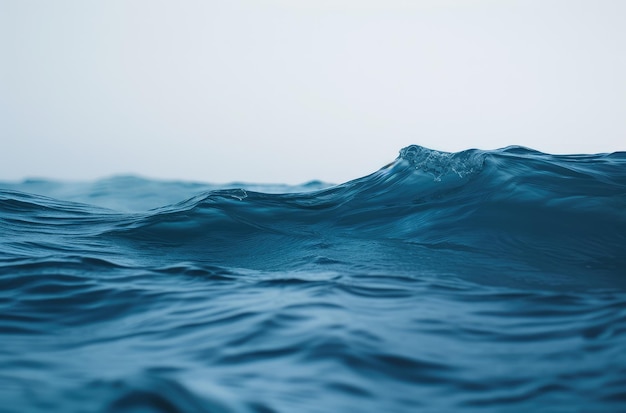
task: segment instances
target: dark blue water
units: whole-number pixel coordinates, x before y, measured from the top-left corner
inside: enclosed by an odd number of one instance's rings
[[[473,150],[451,154],[413,146],[403,149],[396,161],[368,176],[336,186],[316,182],[294,187],[238,184],[226,187],[198,183],[164,182],[124,176],[90,183],[68,183],[40,180],[0,184],[0,412],[14,412],[611,412],[626,411],[626,153],[554,156],[515,146],[495,151]]]

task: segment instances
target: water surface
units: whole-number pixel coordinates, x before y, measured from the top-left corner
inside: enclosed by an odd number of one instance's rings
[[[119,177],[93,182],[60,182],[45,180],[0,183],[0,411],[5,412],[457,412],[617,412],[626,408],[626,153],[554,156],[519,147],[446,153],[413,146],[402,149],[395,162],[365,177],[339,185],[314,182],[299,186],[235,184],[228,186]]]

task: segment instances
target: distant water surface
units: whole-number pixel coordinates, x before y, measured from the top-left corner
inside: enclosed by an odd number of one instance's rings
[[[554,156],[519,147],[444,153],[414,145],[402,149],[395,162],[363,178],[335,186],[317,181],[298,186],[236,184],[225,186],[198,183],[158,181],[128,176],[78,183],[37,180],[0,183],[0,412],[481,412],[626,412],[626,153]]]

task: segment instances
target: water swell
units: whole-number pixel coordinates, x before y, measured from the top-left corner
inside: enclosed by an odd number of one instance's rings
[[[309,192],[271,194],[244,189],[225,189],[202,192],[184,201],[144,212],[120,213],[80,203],[71,203],[4,189],[0,195],[1,226],[14,236],[4,249],[19,257],[21,251],[30,250],[30,254],[64,253],[74,247],[72,241],[81,241],[81,248],[94,251],[97,258],[110,259],[102,253],[106,246],[124,244],[153,259],[167,248],[168,258],[226,266],[235,261],[244,268],[267,269],[287,265],[294,268],[304,265],[308,258],[327,263],[351,262],[338,248],[319,249],[319,245],[335,246],[343,243],[364,246],[369,243],[390,259],[406,263],[424,258],[419,251],[426,248],[449,252],[448,257],[471,253],[485,267],[497,267],[497,263],[514,261],[544,271],[577,272],[594,269],[622,284],[626,259],[626,154],[553,156],[519,147],[511,147],[495,151],[470,150],[457,153],[444,153],[413,145],[402,150],[395,161],[370,175],[343,184]],[[400,242],[416,250],[403,256],[406,248]],[[56,234],[61,225],[64,234]]]
[[[264,268],[264,262],[277,261],[271,255],[285,256],[279,266],[296,258],[284,249],[310,256],[312,245],[370,241],[380,248],[396,248],[392,240],[430,248],[473,251],[493,261],[521,261],[544,270],[562,270],[597,269],[620,277],[626,266],[626,156],[620,153],[594,156],[552,156],[518,147],[512,147],[497,151],[468,151],[452,154],[413,146],[403,149],[395,162],[370,175],[338,186],[307,193],[268,194],[241,189],[211,191],[107,228],[103,234],[147,245],[169,245],[190,251],[201,251],[203,259],[212,256],[220,265],[235,257],[232,251],[254,250],[258,265],[253,260],[242,260],[252,268]],[[336,254],[327,259],[341,261],[344,257]],[[194,258],[194,254],[183,254],[186,259]]]

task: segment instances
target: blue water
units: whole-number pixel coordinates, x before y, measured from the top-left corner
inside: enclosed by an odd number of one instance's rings
[[[336,186],[315,181],[301,186],[237,184],[226,186],[125,177],[78,183],[37,180],[0,183],[0,412],[19,412],[611,412],[626,411],[626,153],[554,156],[519,147],[446,153],[411,145],[392,163],[365,177]]]

